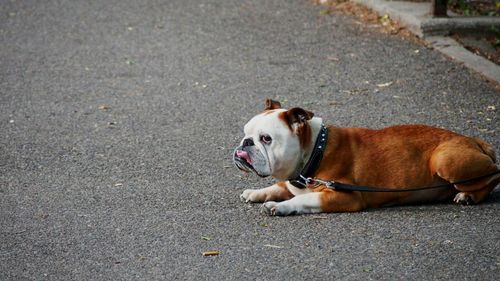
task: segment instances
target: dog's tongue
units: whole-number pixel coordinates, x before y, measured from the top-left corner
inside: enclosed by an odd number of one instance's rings
[[[251,164],[251,160],[247,152],[242,150],[237,150],[236,153],[237,157],[244,159],[250,164]]]

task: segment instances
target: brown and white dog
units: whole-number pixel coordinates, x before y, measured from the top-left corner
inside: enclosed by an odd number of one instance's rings
[[[457,184],[449,187],[410,192],[370,192],[333,190],[323,185],[301,188],[291,184],[289,180],[297,178],[310,158],[322,126],[322,118],[313,117],[313,113],[301,108],[282,109],[280,103],[267,99],[264,112],[253,117],[244,127],[245,136],[233,156],[235,164],[243,171],[254,172],[262,177],[272,176],[282,181],[262,189],[247,189],[240,196],[246,202],[265,202],[263,208],[270,215],[287,215],[326,212],[354,212],[369,208],[402,204],[417,204],[454,198],[455,202],[465,204],[478,203],[485,199],[500,181],[500,173],[464,184]],[[447,130],[421,125],[400,125],[377,130],[361,128],[340,128],[333,126],[326,126],[327,134],[326,147],[317,167],[311,177],[349,184],[391,188],[407,188],[451,183],[480,176],[497,171],[495,153],[491,145],[479,139],[463,136]]]

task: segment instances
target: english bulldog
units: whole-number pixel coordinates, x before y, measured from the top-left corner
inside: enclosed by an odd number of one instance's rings
[[[377,130],[362,128],[343,128],[323,125],[323,120],[307,110],[300,108],[283,109],[279,102],[268,99],[264,111],[251,119],[244,127],[245,135],[233,155],[235,165],[242,171],[255,173],[261,177],[271,176],[279,180],[276,184],[262,189],[246,189],[240,196],[243,201],[255,203],[264,202],[263,209],[267,214],[280,216],[326,212],[355,212],[370,208],[406,204],[418,204],[451,199],[456,203],[469,204],[478,203],[485,199],[500,181],[495,153],[491,145],[480,139],[468,137],[446,130],[423,125],[399,125]],[[326,180],[346,184],[388,188],[395,192],[372,192],[339,190],[325,184]],[[415,191],[405,191],[401,189],[448,184],[446,188],[438,188]],[[467,179],[474,179],[467,182],[460,182]]]

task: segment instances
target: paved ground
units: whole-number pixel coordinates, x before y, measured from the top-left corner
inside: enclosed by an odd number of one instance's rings
[[[247,1],[195,0],[159,1],[1,1],[0,10],[0,280],[321,280],[408,279],[495,280],[500,275],[499,216],[498,193],[485,204],[467,207],[445,204],[381,209],[352,214],[274,218],[260,214],[258,205],[245,205],[237,198],[244,188],[266,186],[272,179],[242,178],[229,158],[247,119],[262,109],[265,97],[279,98],[288,106],[304,106],[330,122],[343,126],[381,127],[398,123],[426,123],[485,138],[500,150],[500,93],[476,74],[433,51],[395,37],[370,32],[351,18],[324,15],[308,1],[262,0]],[[219,257],[202,257],[201,251],[220,250]],[[378,88],[377,84],[393,82],[390,86]]]

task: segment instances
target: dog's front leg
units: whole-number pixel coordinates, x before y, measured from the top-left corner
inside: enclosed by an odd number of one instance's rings
[[[323,191],[312,192],[304,194],[298,195],[291,199],[283,202],[279,202],[270,201],[263,204],[263,208],[266,213],[270,215],[285,216],[289,215],[328,212],[354,212],[359,211],[367,207],[363,200],[362,196],[360,192],[341,192],[329,190],[321,190]]]
[[[287,200],[293,197],[293,195],[288,189],[284,182],[280,182],[268,187],[260,189],[249,189],[245,190],[240,196],[241,200],[245,202],[251,202],[255,203],[260,202],[258,203],[269,201],[282,201]]]
[[[263,204],[263,209],[267,214],[272,215],[283,216],[301,214],[319,213],[322,212],[321,205],[321,192],[313,192],[309,193],[298,195],[291,199],[286,201],[280,202],[269,201]]]

